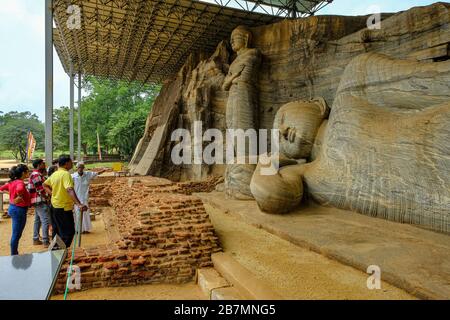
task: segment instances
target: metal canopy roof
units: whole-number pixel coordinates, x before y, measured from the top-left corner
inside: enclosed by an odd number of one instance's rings
[[[282,18],[258,12],[255,6],[250,11],[229,7],[230,1],[221,5],[192,0],[53,0],[55,26],[54,33],[54,44],[65,71],[69,74],[72,66],[75,73],[132,81],[149,82],[159,82],[175,75],[191,53],[198,51],[213,52],[220,41],[229,37],[232,30],[239,25],[255,26],[275,22]],[[67,24],[74,12],[67,9],[71,4],[80,7],[81,24],[79,28],[69,28]],[[284,2],[294,2],[290,0],[265,0],[263,1],[249,1],[259,6],[263,3],[275,2],[274,7]],[[300,2],[311,8],[313,1],[295,1],[298,6]],[[325,1],[314,1],[316,5]]]
[[[272,15],[290,17],[303,17],[313,15],[327,5],[333,2],[333,0],[200,0],[203,1],[213,1],[218,4],[224,6],[228,6],[244,10],[251,11],[261,12]]]

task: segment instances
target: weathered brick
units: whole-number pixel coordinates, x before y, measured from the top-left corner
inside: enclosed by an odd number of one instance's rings
[[[155,178],[142,177],[130,184],[125,179],[112,182],[100,187],[96,186],[96,192],[104,192],[109,203],[115,211],[120,238],[114,244],[104,245],[87,249],[77,249],[76,253],[77,263],[82,265],[84,271],[83,290],[93,287],[118,286],[127,286],[148,283],[183,283],[192,280],[197,266],[211,266],[211,254],[220,250],[220,246],[212,225],[200,199],[187,195],[197,188],[208,188],[208,184],[196,183],[180,184],[154,183]],[[66,273],[62,272],[58,280],[59,288],[64,286]]]
[[[109,269],[117,269],[119,268],[119,264],[116,262],[108,262],[110,263],[105,263],[104,266],[104,268]]]

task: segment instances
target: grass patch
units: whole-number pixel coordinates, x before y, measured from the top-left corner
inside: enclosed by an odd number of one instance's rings
[[[7,150],[1,150],[0,153],[0,160],[15,160],[14,157],[13,153],[11,151]]]
[[[97,163],[87,164],[85,165],[86,169],[90,170],[98,168],[112,168],[113,166],[113,162],[108,162],[104,163]],[[129,164],[125,162],[124,165],[124,167],[127,167],[128,165]],[[116,163],[115,161],[114,163]]]
[[[0,150],[0,160],[15,160],[14,157],[13,153],[9,150]],[[33,157],[33,159],[38,159],[45,158],[45,152],[43,151],[35,151]],[[54,158],[57,159],[57,157],[58,157],[63,154],[67,154],[70,152],[64,151],[55,151],[54,154]]]

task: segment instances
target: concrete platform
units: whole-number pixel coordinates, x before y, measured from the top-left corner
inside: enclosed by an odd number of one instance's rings
[[[198,194],[205,202],[216,208],[235,216],[249,224],[259,227],[288,241],[365,272],[369,266],[376,265],[380,267],[382,280],[403,289],[419,298],[426,299],[450,299],[450,236],[433,232],[408,225],[404,225],[370,217],[347,211],[331,208],[327,208],[312,204],[303,207],[290,215],[279,216],[262,213],[254,201],[240,201],[227,199],[223,193],[216,192],[207,194]]]

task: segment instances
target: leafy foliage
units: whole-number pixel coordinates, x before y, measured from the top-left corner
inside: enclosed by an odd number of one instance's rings
[[[70,148],[70,112],[70,108],[65,106],[59,108],[54,110],[54,114],[53,117],[54,121],[53,130],[53,136],[54,150],[64,151],[67,152]],[[77,136],[78,132],[77,127],[78,118],[75,109],[74,112],[74,137],[75,145],[76,147]]]
[[[28,131],[31,131],[36,139],[37,143],[36,149],[41,151],[44,147],[44,125],[41,123],[36,115],[29,112],[11,112],[4,114],[0,112],[0,150],[6,150],[11,151],[15,159],[24,162],[26,159],[26,152]]]
[[[97,154],[97,132],[100,139],[102,151],[108,153],[117,153],[130,158],[145,129],[146,119],[161,88],[160,85],[143,85],[136,83],[98,79],[94,77],[86,77],[84,83],[84,87],[89,94],[83,98],[81,110],[82,145],[84,153]],[[0,151],[11,151],[16,159],[24,162],[26,155],[27,134],[30,129],[33,133],[37,142],[37,150],[44,150],[45,136],[44,124],[40,122],[37,116],[28,112],[11,112],[6,114],[0,113]],[[69,149],[69,127],[70,107],[64,106],[54,110],[53,136],[54,140],[54,150],[67,153]],[[74,139],[76,147],[78,122],[77,109],[74,109]]]
[[[82,107],[81,111],[82,115],[82,138],[87,150],[93,153],[97,152],[97,132],[98,132],[102,148],[105,152],[110,153],[114,151],[127,157],[131,156],[139,140],[144,133],[146,120],[154,101],[159,93],[160,89],[159,85],[143,85],[136,83],[98,79],[93,77],[89,77],[85,79],[85,87],[89,95],[83,99]]]

